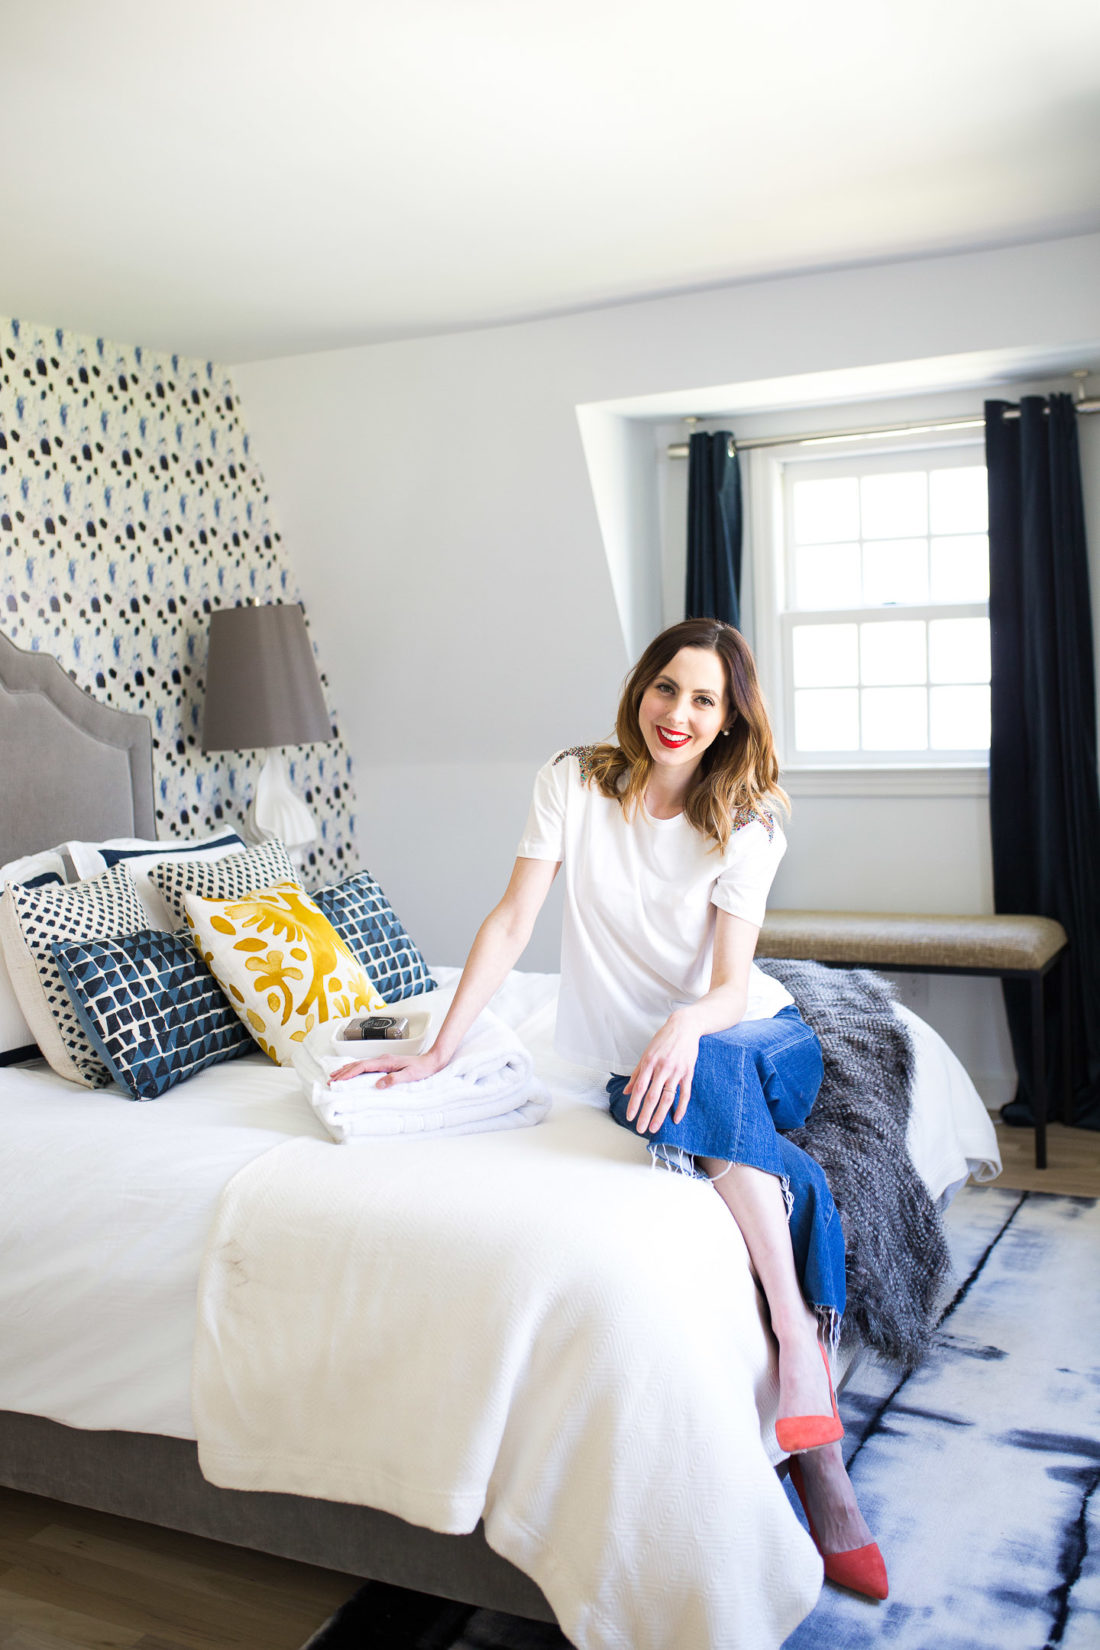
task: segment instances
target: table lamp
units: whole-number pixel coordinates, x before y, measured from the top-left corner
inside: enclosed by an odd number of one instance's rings
[[[281,747],[330,740],[333,734],[301,605],[297,604],[246,605],[216,610],[211,614],[202,741],[203,752],[265,748],[268,752],[246,819],[247,832],[257,841],[277,836],[288,848],[303,849],[317,838],[316,822],[309,808],[293,789]]]

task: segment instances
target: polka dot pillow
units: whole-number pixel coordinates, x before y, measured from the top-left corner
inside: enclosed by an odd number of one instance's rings
[[[148,927],[148,918],[128,869],[120,864],[92,879],[62,886],[33,887],[11,883],[0,901],[0,941],[17,1001],[42,1054],[57,1074],[90,1089],[108,1086],[113,1079],[92,1044],[72,1003],[51,948],[58,942],[97,940],[136,933]]]
[[[231,1004],[262,1050],[279,1065],[290,1065],[293,1051],[316,1026],[327,1021],[380,1011],[386,1006],[367,974],[313,900],[291,879],[269,888],[228,899],[205,899],[193,893],[185,894],[185,913],[195,944]]]
[[[257,846],[213,860],[189,858],[163,860],[148,869],[149,880],[162,896],[173,918],[181,924],[185,918],[185,899],[190,892],[208,899],[236,898],[283,881],[295,881],[295,873],[285,846],[275,839]]]

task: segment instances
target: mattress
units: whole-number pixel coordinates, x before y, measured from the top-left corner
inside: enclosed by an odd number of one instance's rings
[[[198,1281],[203,1252],[223,1189],[237,1172],[267,1150],[296,1138],[329,1139],[304,1098],[297,1075],[257,1054],[208,1070],[149,1104],[134,1103],[118,1089],[87,1091],[64,1082],[41,1063],[0,1069],[0,1123],[5,1144],[0,1179],[0,1408],[39,1415],[71,1426],[195,1437],[189,1397]],[[914,1038],[917,1059],[909,1137],[910,1154],[934,1197],[939,1198],[972,1174],[979,1181],[1000,1170],[992,1123],[960,1063],[927,1024],[898,1007]],[[552,1052],[557,976],[516,972],[505,983],[492,1004],[536,1055],[537,1070],[555,1097],[553,1119],[580,1105],[604,1110],[603,1074],[564,1064]],[[414,1197],[416,1138],[383,1141],[364,1149],[392,1154],[395,1175],[406,1175]],[[435,968],[439,984],[451,983],[458,971]],[[640,1139],[633,1146],[643,1162],[646,1148]]]

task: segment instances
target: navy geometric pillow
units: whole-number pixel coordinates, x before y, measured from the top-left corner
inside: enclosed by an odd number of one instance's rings
[[[158,930],[144,930],[118,939],[57,942],[51,948],[77,1016],[110,1075],[137,1100],[153,1099],[205,1067],[243,1055],[254,1047],[253,1040],[186,937]]]
[[[437,989],[422,956],[407,934],[375,879],[365,870],[335,885],[322,888],[311,896],[366,971],[386,1003]]]

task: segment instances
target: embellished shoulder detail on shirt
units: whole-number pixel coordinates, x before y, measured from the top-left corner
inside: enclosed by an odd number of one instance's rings
[[[760,822],[766,830],[769,841],[773,840],[775,825],[774,815],[762,806],[745,803],[737,808],[733,817],[733,831],[740,830],[754,821]]]
[[[567,757],[574,756],[577,760],[582,781],[587,784],[593,771],[593,758],[598,746],[592,745],[565,748],[554,760],[552,765],[556,766]]]

